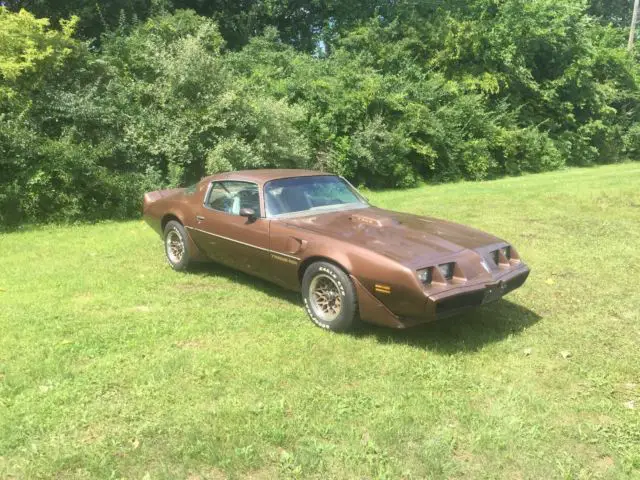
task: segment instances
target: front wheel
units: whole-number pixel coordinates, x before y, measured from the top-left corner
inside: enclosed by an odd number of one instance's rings
[[[191,257],[188,245],[187,234],[182,224],[177,221],[173,220],[167,223],[164,230],[164,237],[165,251],[168,262],[174,270],[183,271],[187,269],[191,261]]]
[[[320,327],[338,332],[347,331],[356,326],[358,319],[357,297],[354,286],[349,277],[342,269],[333,264],[326,262],[315,262],[306,269],[302,281],[302,295],[306,310],[311,320]]]

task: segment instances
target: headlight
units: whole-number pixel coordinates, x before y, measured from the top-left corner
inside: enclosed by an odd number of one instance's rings
[[[443,277],[447,280],[449,280],[453,277],[454,267],[455,264],[452,261],[448,263],[438,265],[438,268]]]
[[[491,252],[492,259],[497,266],[504,262],[503,257],[505,259],[507,264],[509,264],[512,258],[512,250],[511,246],[507,245],[507,246],[501,248],[497,250]]]
[[[425,269],[419,270],[417,272],[418,277],[421,282],[426,285],[431,283],[432,279],[432,267],[430,267]]]
[[[437,267],[438,271],[435,275],[435,282],[440,283],[444,282],[445,283],[453,278],[454,271],[455,267],[455,262],[450,262],[448,263],[441,264],[436,267],[430,267],[423,269],[419,270],[416,272],[419,279],[424,285],[430,285],[434,280],[434,269]]]

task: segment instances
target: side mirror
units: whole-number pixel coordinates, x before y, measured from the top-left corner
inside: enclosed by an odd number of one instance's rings
[[[239,214],[240,216],[248,218],[249,221],[254,221],[257,217],[256,212],[251,208],[244,208],[240,209]]]

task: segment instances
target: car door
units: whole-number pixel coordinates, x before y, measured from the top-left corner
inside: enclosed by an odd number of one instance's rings
[[[214,260],[253,275],[266,276],[269,265],[269,224],[261,210],[258,186],[254,182],[238,181],[213,181],[205,195],[203,204],[196,213],[195,225],[192,231],[192,237],[196,243],[208,256]],[[256,215],[250,218],[239,214],[242,209],[252,209]]]

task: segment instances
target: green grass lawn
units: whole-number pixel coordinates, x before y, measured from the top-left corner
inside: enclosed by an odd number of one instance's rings
[[[37,227],[0,236],[0,478],[290,478],[640,478],[640,163],[534,175],[480,183],[464,183],[368,194],[377,206],[446,218],[481,228],[513,242],[533,271],[526,285],[502,301],[441,322],[401,332],[368,326],[355,334],[332,334],[316,327],[307,319],[297,295],[219,266],[204,266],[189,274],[174,273],[166,263],[160,239],[141,221],[65,227]]]

